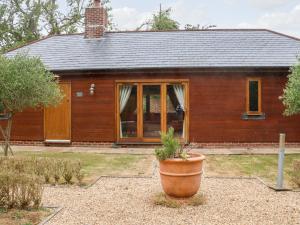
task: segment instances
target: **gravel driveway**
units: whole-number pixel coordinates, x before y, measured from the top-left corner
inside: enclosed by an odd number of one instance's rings
[[[207,198],[207,205],[196,207],[188,207],[177,209],[166,208],[159,206],[154,206],[151,201],[153,195],[161,191],[159,178],[102,178],[93,186],[87,189],[77,188],[79,187],[64,188],[46,187],[43,200],[44,205],[61,206],[65,208],[46,224],[59,225],[94,225],[98,224],[113,225],[139,225],[146,224],[161,225],[159,224],[186,225],[192,224],[199,225],[221,224],[258,225],[275,225],[300,224],[300,193],[284,192],[275,192],[270,190],[266,187],[256,180],[238,179],[227,179],[205,178],[203,181],[202,189]]]

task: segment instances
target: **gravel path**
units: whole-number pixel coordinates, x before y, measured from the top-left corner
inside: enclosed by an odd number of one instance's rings
[[[197,207],[187,207],[179,209],[172,209],[159,206],[154,206],[151,201],[153,195],[161,191],[159,178],[102,178],[95,185],[88,189],[84,189],[76,187],[68,188],[61,188],[49,187],[45,188],[44,198],[44,205],[61,206],[65,208],[51,220],[47,225],[74,225],[78,224],[83,225],[140,225],[144,224],[157,225],[165,224],[180,225],[222,224],[257,225],[277,225],[300,224],[300,193],[282,192],[275,192],[270,190],[256,180],[236,179],[227,179],[205,178],[203,181],[202,190],[207,197],[207,201],[206,205]]]

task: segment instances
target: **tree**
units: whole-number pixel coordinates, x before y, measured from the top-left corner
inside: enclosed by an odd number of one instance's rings
[[[45,107],[58,104],[62,99],[63,96],[61,92],[58,84],[55,80],[55,75],[47,70],[39,58],[31,57],[24,55],[16,55],[15,57],[9,58],[0,55],[0,104],[2,109],[5,113],[7,121],[5,130],[0,126],[5,142],[4,147],[4,153],[6,157],[10,148],[10,141],[12,124],[13,118],[15,114],[29,108],[36,108]]]
[[[160,9],[158,13],[153,14],[153,18],[144,22],[144,23],[139,26],[136,30],[138,31],[143,29],[155,31],[177,30],[179,30],[179,23],[171,18],[171,15],[172,9],[170,8],[163,10],[160,4]],[[186,24],[184,28],[186,30],[206,30],[211,29],[216,27],[216,25],[209,25],[201,26],[200,24],[194,25],[190,24]]]
[[[145,26],[147,30],[150,28],[150,30],[155,31],[174,30],[178,30],[179,28],[179,23],[171,18],[171,8],[165,9],[167,10],[162,10],[162,8],[160,4],[160,9],[158,13],[153,14],[153,18],[145,22],[140,26],[136,29],[137,31],[143,29]]]
[[[300,58],[298,62],[298,63],[291,67],[289,77],[288,75],[288,80],[283,93],[283,96],[279,97],[281,98],[285,107],[284,115],[288,116],[296,114],[300,112]]]
[[[78,32],[83,30],[84,24],[84,14],[85,8],[89,5],[91,0],[66,0],[66,8],[59,5],[58,0],[1,0],[0,7],[0,48],[4,51],[38,39],[44,36],[60,34],[69,34]],[[111,9],[108,5],[111,0],[102,0],[103,4],[105,4],[109,13]],[[113,28],[111,12],[109,14],[110,28]]]
[[[216,28],[216,25],[208,25],[202,26],[199,24],[195,25],[187,24],[185,26],[185,30],[208,30],[214,28]]]

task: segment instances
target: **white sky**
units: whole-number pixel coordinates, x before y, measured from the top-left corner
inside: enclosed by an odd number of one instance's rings
[[[215,25],[219,28],[266,28],[287,34],[295,36],[300,38],[300,0],[111,0],[111,5],[113,9],[114,23],[116,23],[119,30],[133,30],[146,20],[150,18],[153,13],[159,9],[159,5],[161,2],[164,8],[172,7],[172,17],[180,23],[182,28],[187,24],[191,24],[195,25],[200,24],[201,26],[210,24]]]

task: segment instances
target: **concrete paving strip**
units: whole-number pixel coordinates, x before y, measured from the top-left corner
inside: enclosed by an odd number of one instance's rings
[[[124,154],[145,155],[154,155],[154,148],[111,148],[105,147],[101,148],[97,147],[57,147],[35,146],[14,146],[12,147],[15,152],[22,151],[34,151],[41,152],[39,151],[62,152],[77,152],[107,154]],[[278,148],[272,147],[250,148],[242,148],[193,148],[189,150],[192,152],[199,153],[207,155],[240,155],[273,154],[278,154]],[[300,148],[294,147],[286,147],[286,154],[300,154]]]

